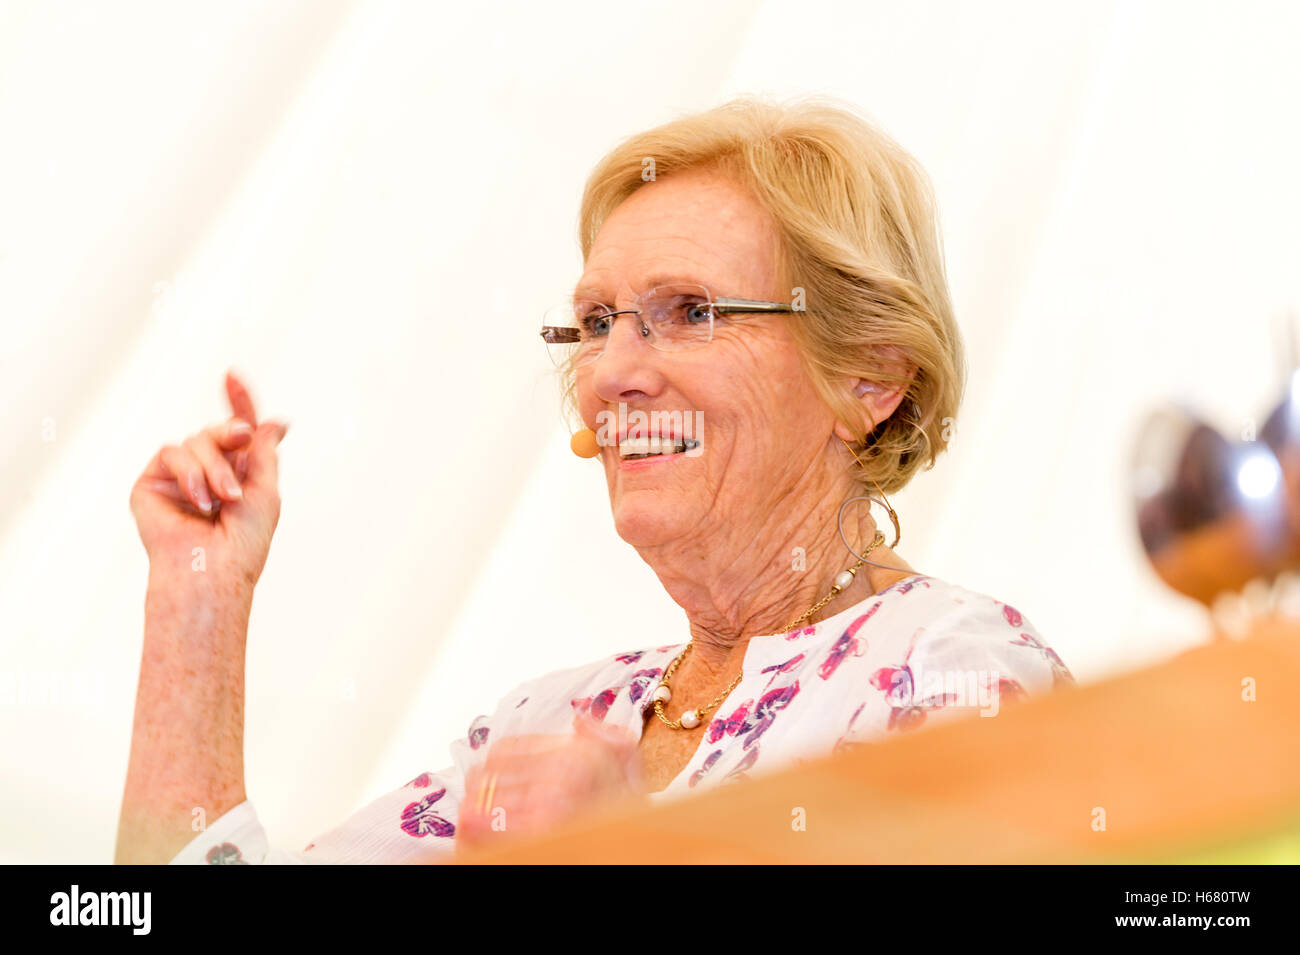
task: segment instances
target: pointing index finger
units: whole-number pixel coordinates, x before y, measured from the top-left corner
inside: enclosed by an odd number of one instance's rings
[[[233,372],[227,371],[225,380],[227,395],[234,415],[248,422],[253,428],[257,428],[257,419],[255,409],[250,395],[246,387]]]

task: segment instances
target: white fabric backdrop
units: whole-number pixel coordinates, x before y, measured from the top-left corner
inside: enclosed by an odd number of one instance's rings
[[[1300,300],[1300,139],[1294,121],[1300,10],[1294,3],[813,3],[803,0],[642,5],[497,3],[490,8],[409,2],[5,3],[0,5],[0,416],[7,463],[0,484],[0,862],[110,861],[126,764],[142,629],[146,564],[126,503],[132,481],[155,449],[225,415],[220,373],[230,365],[247,373],[262,411],[293,422],[282,449],[283,516],[253,611],[248,658],[247,788],[275,842],[295,849],[369,798],[448,762],[446,743],[520,680],[621,649],[682,639],[684,617],[612,528],[601,474],[569,455],[536,316],[577,277],[576,208],[585,173],[618,137],[742,92],[828,92],[862,106],[921,160],[938,188],[954,299],[969,349],[971,381],[950,454],[895,499],[904,527],[903,556],[919,569],[1016,604],[1085,680],[1162,658],[1200,641],[1207,627],[1198,608],[1162,589],[1140,556],[1128,502],[1127,461],[1140,413],[1167,396],[1194,401],[1229,433],[1262,419],[1279,392],[1273,323]]]

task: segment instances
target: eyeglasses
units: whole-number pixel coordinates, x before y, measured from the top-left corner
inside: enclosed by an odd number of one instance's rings
[[[652,288],[636,297],[634,309],[613,309],[599,302],[572,299],[546,310],[541,334],[552,360],[558,368],[586,365],[600,357],[611,334],[614,322],[621,314],[639,315],[638,330],[649,345],[663,351],[683,351],[702,347],[712,342],[716,321],[720,317],[750,313],[792,313],[796,309],[790,304],[729,298],[714,298],[704,286],[686,284]]]

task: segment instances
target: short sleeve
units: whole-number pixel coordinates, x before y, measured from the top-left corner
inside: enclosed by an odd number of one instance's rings
[[[1057,654],[1019,611],[1007,604],[968,592],[968,598],[930,625],[917,630],[907,659],[910,670],[910,705],[926,712],[940,710],[935,716],[943,719],[964,715],[995,716],[1006,706],[1042,695],[1062,686],[1074,684],[1073,676]]]
[[[1074,684],[1073,675],[1019,610],[989,597],[956,587],[936,592],[930,602],[897,624],[910,637],[874,656],[863,656],[849,662],[859,673],[862,696],[845,723],[833,749],[879,743],[897,735],[969,716],[995,717],[1008,706]]]
[[[466,772],[485,757],[494,720],[482,715],[471,723],[467,734],[450,745],[453,764],[437,772],[423,772],[401,786],[371,802],[335,828],[318,837],[297,852],[271,846],[250,800],[229,810],[177,854],[170,864],[387,864],[446,862],[455,847],[455,837]]]
[[[196,864],[213,864],[236,865],[277,863],[284,864],[300,864],[304,861],[299,854],[270,848],[252,803],[247,800],[228,811],[199,834],[170,861],[171,865]]]

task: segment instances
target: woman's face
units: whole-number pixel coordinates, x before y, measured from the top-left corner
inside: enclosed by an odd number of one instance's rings
[[[656,547],[689,540],[698,546],[723,545],[727,539],[751,540],[789,519],[800,504],[800,490],[826,492],[827,449],[835,424],[830,411],[815,393],[785,323],[800,320],[795,314],[718,317],[712,342],[695,350],[668,352],[655,349],[639,334],[635,315],[617,318],[599,359],[577,369],[578,407],[587,426],[599,432],[604,412],[617,417],[622,402],[627,412],[679,412],[684,423],[701,423],[699,452],[624,461],[614,440],[600,449],[614,518],[620,536],[635,547]],[[692,171],[662,178],[639,189],[606,220],[592,247],[577,291],[582,297],[620,308],[632,308],[635,296],[652,286],[681,283],[705,286],[714,296],[790,303],[792,290],[778,285],[776,229],[760,206],[738,187],[714,172]],[[618,426],[607,429],[616,439]]]

